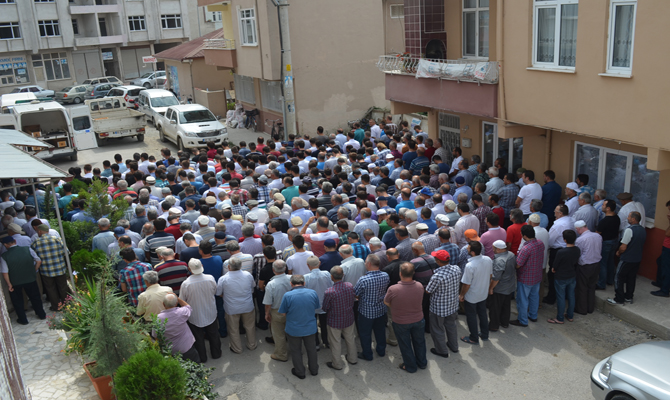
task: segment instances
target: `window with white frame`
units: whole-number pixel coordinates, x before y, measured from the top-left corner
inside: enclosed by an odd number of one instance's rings
[[[40,73],[47,78],[48,81],[54,80],[67,79],[71,78],[67,56],[65,52],[59,53],[51,53],[32,55],[32,61],[33,67],[37,75],[37,70],[40,69]]]
[[[165,29],[177,29],[182,27],[181,15],[179,14],[169,14],[167,15],[161,15],[161,20],[162,28]]]
[[[205,16],[206,22],[222,22],[222,12],[220,11],[206,11]]]
[[[438,117],[439,133],[443,147],[451,153],[454,147],[461,147],[460,126],[460,116],[440,112]],[[442,160],[446,162],[448,160]]]
[[[280,112],[282,111],[283,103],[282,104],[281,82],[277,81],[267,81],[261,80],[260,85],[262,100],[262,106],[267,109]]]
[[[43,20],[38,22],[39,31],[41,37],[49,37],[60,36],[59,21],[57,20]]]
[[[16,39],[21,38],[21,34],[18,22],[5,22],[0,24],[0,39],[4,40],[11,39]]]
[[[34,0],[35,3],[42,3],[55,2],[55,0]]]
[[[637,1],[631,1],[611,0],[608,42],[608,54],[607,73],[631,74],[632,68],[635,22]]]
[[[255,9],[243,9],[239,11],[240,34],[242,45],[253,46],[257,45],[256,21],[255,16]]]
[[[0,4],[11,4],[15,3],[15,0],[0,0]]]
[[[489,52],[489,0],[463,0],[463,57],[471,57],[488,58]]]
[[[644,205],[647,222],[653,224],[656,210],[656,204],[660,172],[647,169],[647,156],[584,143],[575,142],[573,175],[585,174],[589,176],[589,186],[598,189],[603,189],[608,193],[607,198],[620,202],[616,197],[619,193],[626,192],[632,193],[635,201],[638,201]]]
[[[499,138],[497,131],[497,124],[483,121],[482,126],[482,162],[489,166],[493,166],[496,159],[501,158],[504,160],[504,165],[510,172],[522,167],[523,159],[523,137],[507,139]]]
[[[243,102],[250,104],[256,104],[254,83],[254,78],[242,75],[234,74],[234,83],[236,99]]]
[[[390,5],[390,17],[394,19],[404,18],[404,4],[394,4]]]
[[[131,31],[145,31],[146,29],[145,18],[144,16],[130,16],[128,17],[129,29]]]
[[[576,55],[578,12],[578,0],[534,0],[533,67],[540,67],[570,69],[574,69],[576,62]]]

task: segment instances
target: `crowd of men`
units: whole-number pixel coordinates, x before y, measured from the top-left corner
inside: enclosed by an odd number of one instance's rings
[[[230,351],[237,354],[257,349],[256,329],[270,331],[264,341],[274,345],[272,360],[293,362],[292,374],[304,379],[303,346],[311,375],[318,374],[317,350],[330,349],[329,369],[342,370],[342,341],[348,364],[385,356],[387,345],[399,346],[404,361],[398,367],[410,373],[427,367],[426,332],[434,341],[429,353],[442,358],[459,351],[459,343],[475,345],[501,329],[537,322],[539,303],[556,304],[557,315],[546,322],[559,325],[595,310],[595,291],[614,285],[613,305],[632,302],[646,234],[644,206],[629,193],[610,194],[589,187],[589,175],[581,175],[561,189],[550,169],[540,176],[524,168],[509,173],[502,158],[489,167],[476,155],[466,160],[458,147],[448,151],[438,139],[432,139],[417,126],[411,131],[407,123],[392,124],[390,118],[379,124],[371,119],[369,132],[356,125],[351,132],[326,135],[320,127],[314,137],[290,137],[288,142],[258,141],[188,153],[162,149],[160,160],[143,152],[126,161],[118,154],[98,168],[71,169],[74,179],[87,181],[99,179],[109,183],[109,198],[123,198],[131,207],[114,227],[107,218],[94,220],[69,183],[61,184],[58,205],[65,221],[93,220],[100,228],[91,246],[112,256],[120,287],[140,317],[166,321],[166,336],[173,342],[173,350],[194,361],[205,362],[209,353],[214,360],[222,356],[221,338],[228,337]],[[35,212],[42,196],[30,192],[2,195],[2,222],[9,235],[3,241],[0,269],[13,294],[25,289],[39,318],[44,316],[34,278],[19,267],[29,264],[39,271],[53,309],[67,292],[60,239]],[[659,264],[656,296],[670,297],[670,228]],[[458,313],[464,314],[470,335],[457,337]],[[11,296],[16,308],[23,310],[23,296]],[[511,320],[511,299],[516,301],[518,318]],[[28,323],[24,313],[18,313],[20,323]]]

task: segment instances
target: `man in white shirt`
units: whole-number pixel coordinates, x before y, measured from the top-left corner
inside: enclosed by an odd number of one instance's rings
[[[467,323],[470,333],[469,337],[465,336],[460,339],[464,342],[471,344],[478,344],[480,336],[484,341],[488,340],[489,334],[488,318],[486,308],[486,303],[489,293],[489,287],[491,279],[493,262],[489,257],[482,255],[482,244],[476,241],[472,241],[468,247],[468,253],[471,257],[465,267],[461,281],[463,285],[459,299],[464,305]],[[479,317],[479,328],[477,323]]]
[[[495,194],[500,195],[500,190],[504,185],[503,180],[499,176],[499,172],[498,168],[494,167],[490,167],[487,171],[487,173],[490,179],[486,184],[486,191],[485,191],[488,195]]]
[[[578,202],[579,206],[578,210],[574,213],[573,218],[577,221],[583,221],[588,229],[592,232],[596,232],[596,227],[599,221],[599,212],[591,205],[592,199],[590,193],[586,192],[582,192],[578,197]]]
[[[340,247],[339,252],[343,259],[341,265],[344,275],[343,281],[355,285],[358,281],[366,272],[365,262],[361,259],[353,256],[353,250],[351,246],[347,244]]]
[[[633,200],[633,194],[626,192],[617,195],[617,199],[619,199],[622,205],[621,209],[619,211],[618,215],[621,221],[619,230],[621,235],[625,229],[630,226],[628,219],[629,214],[634,211],[639,212],[641,216],[640,224],[643,228],[645,225],[646,217],[644,205],[641,203]]]
[[[535,180],[534,172],[530,170],[526,170],[523,174],[522,178],[524,183],[519,192],[516,201],[516,206],[521,209],[524,216],[525,221],[531,213],[530,207],[532,200],[542,200],[542,191],[541,187]]]
[[[345,153],[346,151],[347,146],[351,145],[356,150],[358,150],[360,148],[360,144],[356,139],[355,141],[353,132],[350,132],[348,136],[349,140],[348,141],[344,143],[344,148],[342,149]]]
[[[242,264],[241,260],[236,258],[229,260],[228,268],[229,272],[219,278],[217,286],[216,295],[223,297],[223,301],[225,313],[225,317],[230,337],[230,350],[238,354],[242,352],[241,339],[239,329],[240,319],[246,331],[247,343],[246,345],[249,350],[254,350],[257,346],[255,334],[255,312],[253,298],[253,294],[255,286],[255,282],[251,273],[241,270]]]
[[[574,182],[570,182],[565,186],[565,191],[567,198],[565,204],[568,208],[570,217],[573,217],[575,213],[579,207],[578,199],[578,195],[581,191],[578,185]]]
[[[470,213],[470,209],[468,205],[463,203],[459,203],[457,207],[459,218],[454,227],[454,242],[458,244],[459,248],[461,248],[468,245],[468,241],[464,233],[469,229],[473,229],[477,232],[479,232],[480,222],[478,218]]]
[[[450,170],[449,175],[451,177],[455,176],[459,171],[459,165],[463,160],[461,147],[455,147],[452,151],[453,159]]]
[[[306,288],[314,290],[318,295],[320,304],[323,304],[324,295],[326,290],[333,286],[333,282],[331,278],[331,274],[327,271],[323,271],[319,269],[320,263],[319,257],[312,256],[307,259],[307,264],[310,270],[308,274],[304,275],[305,283]],[[328,337],[326,313],[320,308],[315,311],[321,327],[321,340],[326,348],[329,344]],[[316,338],[317,347],[320,345],[319,336],[317,331]]]
[[[296,253],[289,257],[286,261],[289,274],[296,275],[305,275],[309,272],[309,268],[307,264],[307,260],[309,257],[314,255],[314,253],[310,251],[306,251],[304,247],[305,243],[304,237],[300,235],[296,235],[293,240],[293,245],[296,251]]]
[[[380,139],[381,135],[381,129],[374,119],[370,119],[369,123],[370,125],[370,129],[371,137],[376,140]]]
[[[574,226],[575,220],[569,215],[569,211],[567,205],[558,205],[555,209],[554,213],[555,219],[554,223],[549,231],[549,261],[548,266],[552,267],[553,261],[559,249],[567,247],[563,237],[563,232],[566,230],[575,230]],[[550,271],[547,272],[548,284],[548,292],[542,301],[547,304],[553,305],[556,300],[556,293],[554,283],[554,274]]]

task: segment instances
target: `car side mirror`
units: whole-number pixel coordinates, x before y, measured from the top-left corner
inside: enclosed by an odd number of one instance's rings
[[[172,120],[171,119],[170,124],[175,125],[176,125],[176,121]]]

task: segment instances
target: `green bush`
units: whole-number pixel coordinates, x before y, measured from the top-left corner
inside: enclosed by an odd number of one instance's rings
[[[186,375],[177,359],[164,356],[158,350],[149,349],[136,354],[117,369],[114,381],[114,385],[118,400],[153,400],[157,399],[172,400],[183,400],[185,397]]]
[[[71,262],[73,270],[79,275],[79,278],[84,278],[92,281],[99,276],[105,263],[107,262],[107,256],[104,251],[98,249],[92,252],[87,249],[78,249],[71,257]]]

